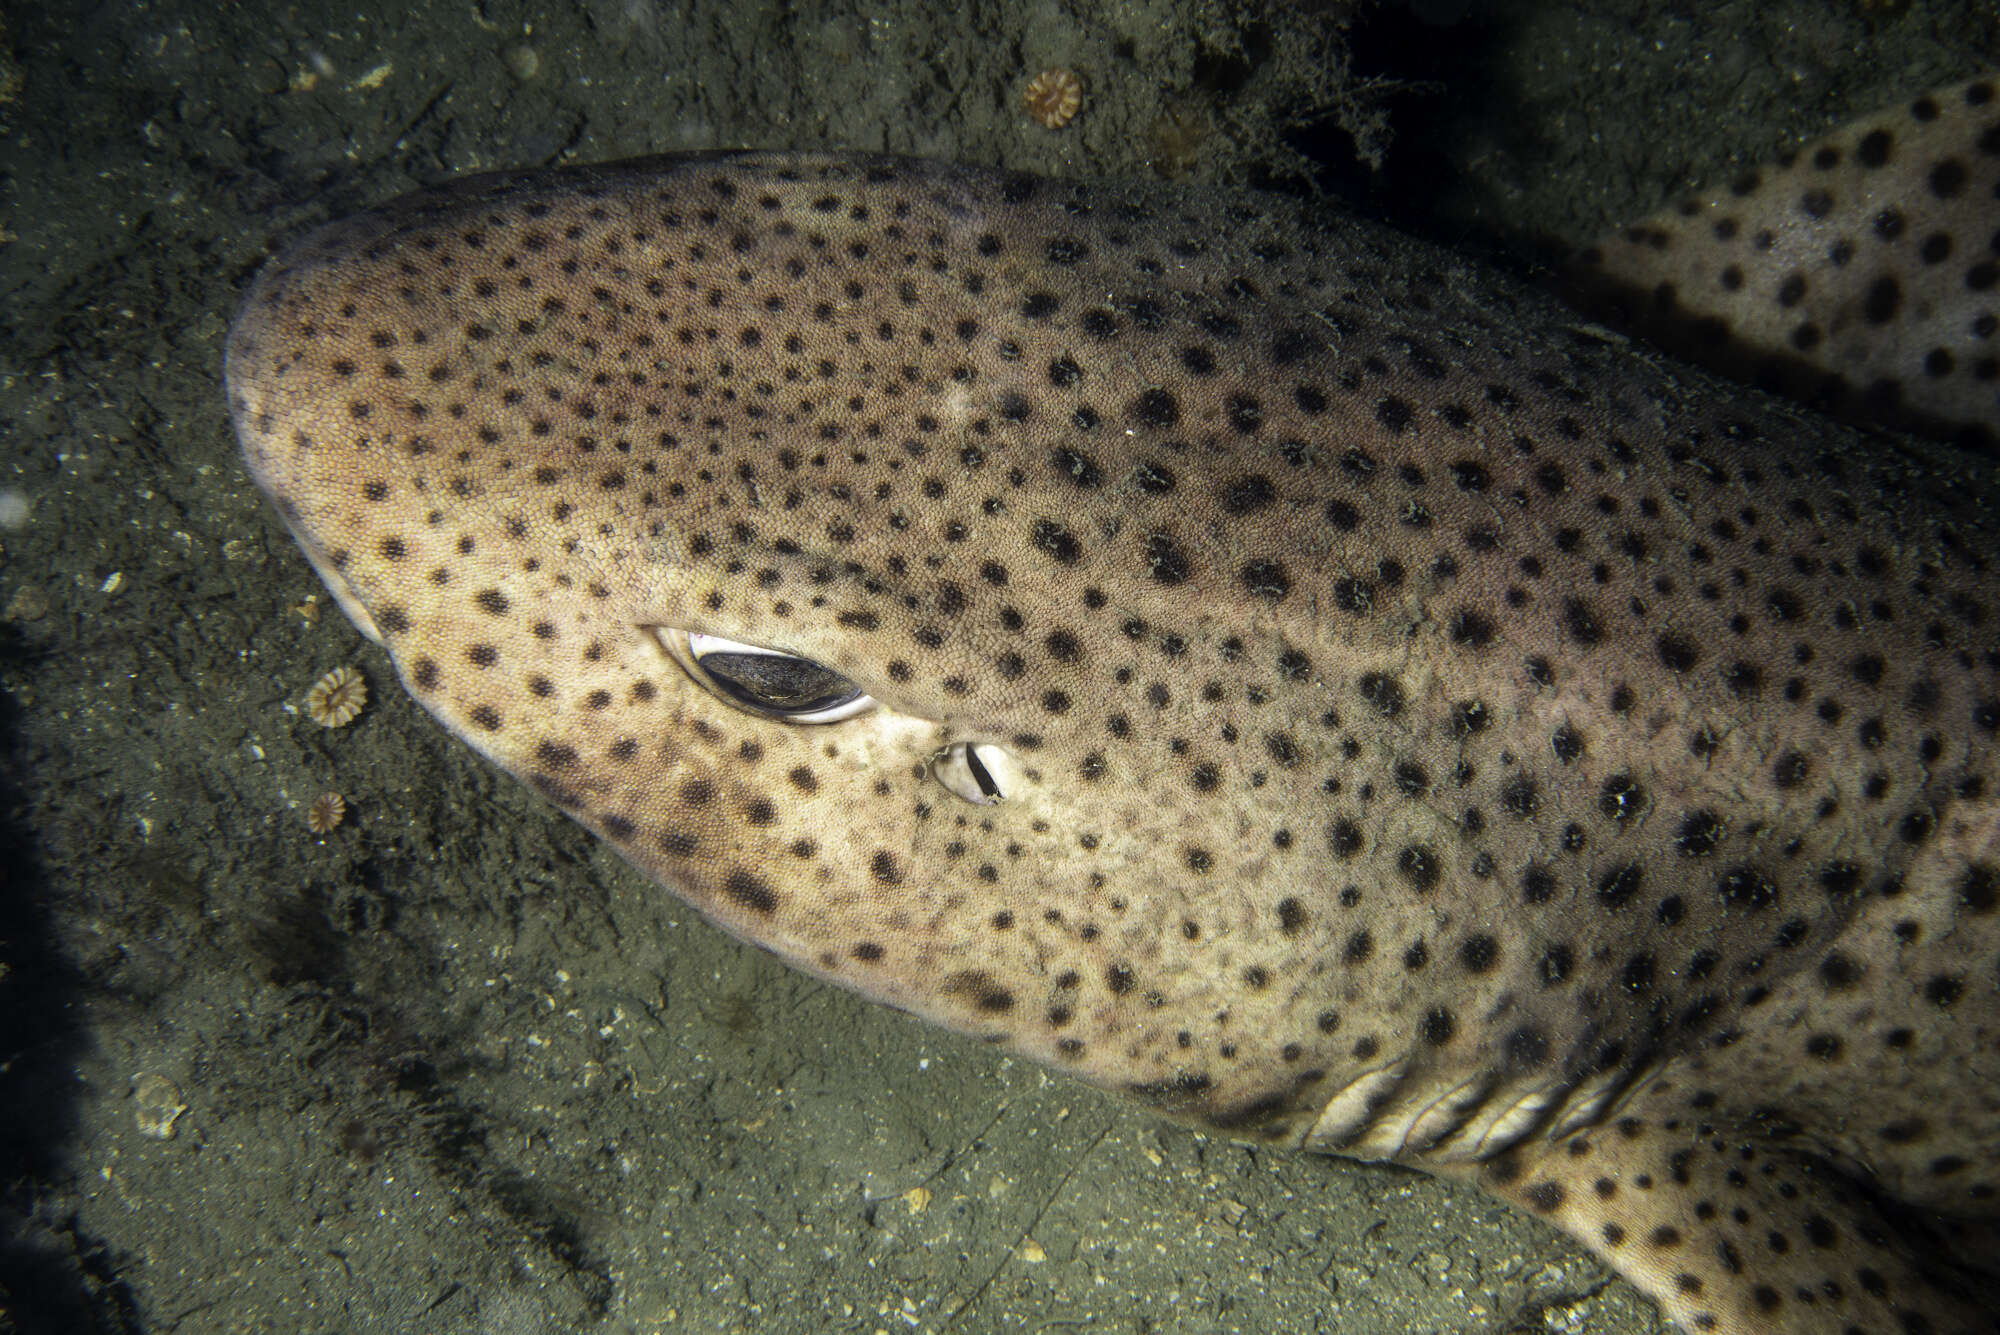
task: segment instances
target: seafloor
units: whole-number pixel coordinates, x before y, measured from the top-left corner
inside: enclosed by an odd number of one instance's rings
[[[1520,265],[1788,140],[2000,58],[1992,5],[1845,0],[1319,5],[971,0],[939,27],[928,4],[481,0],[362,13],[354,3],[160,3],[0,6],[0,1081],[0,1332],[1042,1331],[1657,1332],[1657,1314],[1573,1245],[1478,1195],[1398,1171],[1264,1152],[1157,1125],[1139,1111],[806,981],[718,934],[431,725],[333,607],[239,468],[218,386],[223,338],[237,296],[264,257],[300,228],[460,170],[724,145],[884,148],[1074,174],[1141,173],[1331,189],[1370,211]],[[330,733],[301,717],[307,685],[340,663],[368,674],[376,697],[357,725]],[[1050,64],[1082,71],[1087,103],[1071,127],[1049,132],[1020,112],[1026,80]],[[345,794],[346,824],[315,838],[304,805],[324,790]]]

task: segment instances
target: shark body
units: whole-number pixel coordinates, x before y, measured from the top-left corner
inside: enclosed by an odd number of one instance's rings
[[[264,271],[231,334],[228,391],[248,465],[332,590],[428,711],[720,925],[822,978],[1234,1137],[1403,1163],[1476,1181],[1582,1239],[1691,1331],[1991,1331],[2000,1172],[2000,545],[1977,465],[1852,431],[1673,366],[1501,276],[1386,231],[1260,197],[1076,184],[886,158],[739,153],[473,178],[322,229]]]

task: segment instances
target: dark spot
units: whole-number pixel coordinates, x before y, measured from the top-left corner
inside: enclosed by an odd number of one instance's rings
[[[1441,876],[1441,863],[1436,853],[1428,845],[1407,845],[1399,852],[1397,860],[1397,873],[1419,893],[1430,891],[1437,885]]]
[[[1724,684],[1731,693],[1740,698],[1752,697],[1760,693],[1763,683],[1763,672],[1753,664],[1743,661],[1736,661],[1723,670]]]
[[[1846,990],[1858,983],[1864,971],[1863,966],[1845,954],[1835,952],[1828,955],[1820,964],[1819,971],[1823,985],[1830,991]]]
[[[1570,635],[1583,647],[1588,648],[1597,645],[1602,639],[1602,626],[1595,611],[1583,599],[1571,598],[1565,602],[1565,623]]]
[[[1687,815],[1681,823],[1675,842],[1680,852],[1687,857],[1705,857],[1714,851],[1720,839],[1721,823],[1713,813],[1705,810],[1698,810]]]
[[[1031,531],[1031,538],[1036,548],[1062,565],[1074,565],[1081,559],[1082,545],[1076,536],[1051,519],[1037,520]]]
[[[1644,809],[1647,803],[1646,790],[1629,774],[1621,773],[1606,780],[1600,791],[1599,808],[1607,818],[1621,823],[1632,819]]]
[[[1476,650],[1485,648],[1494,638],[1495,630],[1493,622],[1483,614],[1470,608],[1461,608],[1454,615],[1449,626],[1449,633],[1453,641]]]
[[[1012,1011],[1016,1001],[1011,991],[999,984],[983,971],[974,969],[961,971],[949,975],[942,984],[942,991],[948,995],[970,996],[975,1007],[987,1013],[998,1014]]]
[[[577,763],[578,755],[574,747],[545,740],[538,745],[536,753],[537,762],[549,770],[563,770],[571,768]]]
[[[1522,819],[1532,817],[1539,808],[1540,800],[1538,785],[1531,776],[1517,775],[1501,788],[1501,799],[1503,808],[1516,817]]]
[[[1563,1187],[1553,1182],[1543,1182],[1530,1187],[1526,1193],[1526,1198],[1533,1209],[1543,1213],[1550,1213],[1560,1208],[1564,1201],[1566,1194]]]
[[[1332,593],[1335,604],[1343,610],[1358,615],[1367,614],[1373,607],[1373,587],[1368,581],[1352,576],[1343,576],[1334,581]]]
[[[734,869],[724,878],[722,889],[729,900],[741,907],[760,914],[770,914],[776,911],[779,902],[776,892],[763,879],[744,869]]]
[[[1656,648],[1661,662],[1671,670],[1678,672],[1687,672],[1699,663],[1701,656],[1700,648],[1692,638],[1677,634],[1663,634],[1656,640]]]
[[[1717,883],[1717,892],[1725,902],[1732,906],[1752,910],[1766,910],[1777,902],[1779,894],[1777,885],[1756,869],[1744,864],[1726,870]]]
[[[1526,1070],[1540,1066],[1546,1061],[1549,1049],[1548,1039],[1539,1031],[1531,1028],[1522,1028],[1511,1032],[1505,1042],[1506,1063],[1514,1070]]]
[[[1893,276],[1885,275],[1876,279],[1870,286],[1864,298],[1863,313],[1868,323],[1878,325],[1886,324],[1895,318],[1900,307],[1902,298],[1899,284]]]
[[[1489,971],[1498,960],[1500,953],[1499,945],[1495,937],[1489,934],[1479,934],[1469,938],[1461,945],[1460,958],[1463,967],[1470,973],[1480,974]]]
[[[1938,975],[1927,980],[1922,990],[1926,1000],[1941,1008],[1949,1008],[1961,998],[1966,988],[1963,980],[1954,976]]]
[[[1449,465],[1455,483],[1462,490],[1470,492],[1483,492],[1489,487],[1491,479],[1489,470],[1482,464],[1472,460],[1461,460]]]
[[[1291,583],[1284,566],[1281,562],[1266,559],[1249,561],[1238,572],[1239,581],[1254,595],[1275,601],[1284,598],[1290,590]]]
[[[1233,480],[1222,492],[1220,498],[1225,513],[1234,516],[1250,514],[1265,508],[1276,499],[1276,490],[1266,477],[1250,475]]]
[[[1376,403],[1375,415],[1378,422],[1390,431],[1399,433],[1409,428],[1414,418],[1414,411],[1409,403],[1399,397],[1385,396]]]
[[[1555,878],[1549,868],[1531,863],[1524,871],[1521,884],[1523,901],[1530,904],[1545,903],[1554,896],[1557,886]]]
[[[1552,735],[1551,742],[1552,748],[1559,761],[1565,764],[1571,764],[1582,755],[1585,748],[1582,736],[1573,728],[1565,724],[1558,727]]]
[[[1385,717],[1395,717],[1403,711],[1405,704],[1404,692],[1398,680],[1389,674],[1378,672],[1364,673],[1358,684],[1360,694]]]
[[[1986,864],[1974,864],[1967,869],[1959,884],[1959,901],[1966,909],[1977,916],[1991,914],[2000,902],[2000,871]]]
[[[1155,388],[1144,391],[1133,400],[1130,408],[1131,416],[1142,426],[1164,429],[1174,426],[1179,421],[1180,411],[1177,399],[1164,389]]]
[[[1147,539],[1145,551],[1149,571],[1153,579],[1160,584],[1172,586],[1184,582],[1192,572],[1192,564],[1186,554],[1170,536],[1156,532]]]
[[[1070,448],[1060,448],[1053,453],[1053,464],[1056,471],[1080,488],[1095,488],[1103,485],[1104,477],[1101,469],[1091,456]]]
[[[1638,863],[1625,863],[1614,866],[1600,877],[1596,890],[1598,900],[1604,907],[1614,909],[1622,907],[1638,894],[1643,885],[1643,869]]]

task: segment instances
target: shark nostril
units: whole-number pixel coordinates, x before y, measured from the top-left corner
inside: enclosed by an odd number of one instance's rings
[[[779,650],[667,627],[651,627],[654,636],[691,678],[719,699],[746,712],[791,723],[820,724],[843,721],[874,708],[875,701],[850,680],[811,659]]]

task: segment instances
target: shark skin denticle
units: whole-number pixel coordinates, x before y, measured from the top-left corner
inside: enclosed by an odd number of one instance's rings
[[[1083,184],[869,156],[741,153],[474,177],[321,229],[270,265],[249,294],[229,340],[228,393],[248,466],[318,569],[425,709],[721,926],[819,977],[1234,1137],[1403,1163],[1474,1181],[1579,1238],[1694,1332],[1993,1331],[2000,1151],[1999,543],[1984,464],[1844,428],[1654,356],[1516,283],[1388,231],[1264,196]]]

